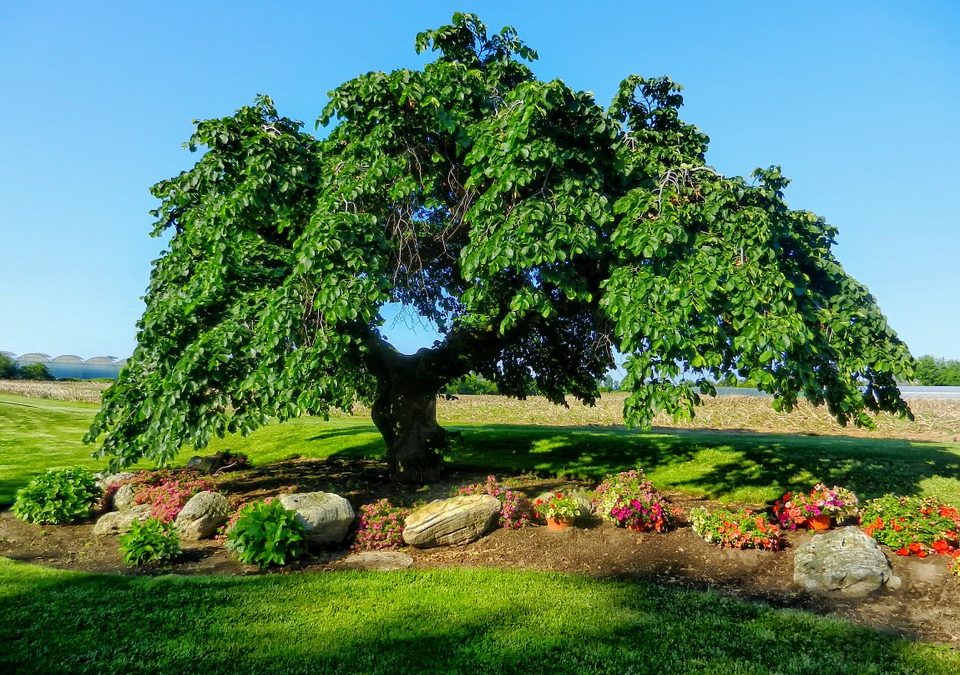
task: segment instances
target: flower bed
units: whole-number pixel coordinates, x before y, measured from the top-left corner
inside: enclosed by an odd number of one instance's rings
[[[779,527],[767,521],[764,515],[749,509],[732,510],[728,509],[720,509],[711,513],[701,506],[691,510],[690,515],[694,532],[706,541],[720,546],[741,549],[753,548],[771,551],[776,551],[782,549],[783,541]]]
[[[597,489],[597,511],[601,517],[612,522],[619,527],[624,527],[638,531],[650,531],[663,532],[673,528],[680,511],[670,505],[669,501],[646,479],[643,471],[638,469],[607,476]]]
[[[381,550],[398,548],[404,544],[402,537],[404,521],[410,510],[405,508],[393,506],[386,498],[361,506],[359,519],[353,550]]]
[[[820,482],[808,494],[786,492],[773,506],[773,513],[782,528],[792,530],[809,526],[811,519],[824,516],[839,521],[856,517],[859,512],[859,501],[856,495],[848,489],[836,486],[828,488]]]
[[[510,489],[498,482],[495,476],[489,475],[484,483],[479,483],[461,487],[454,491],[454,495],[477,495],[486,494],[496,497],[501,503],[501,509],[499,519],[499,526],[508,529],[519,529],[533,524],[534,514],[533,507],[530,501],[520,493]]]
[[[960,511],[952,505],[945,504],[934,498],[888,495],[866,501],[861,517],[862,529],[880,543],[888,546],[901,556],[916,555],[921,558],[931,554],[954,554],[958,549],[958,534],[960,530]]]
[[[121,486],[130,484],[135,486],[134,500],[136,504],[149,504],[151,508],[151,516],[165,523],[174,520],[188,500],[199,492],[215,489],[213,483],[207,479],[199,477],[198,472],[187,470],[157,470],[155,471],[142,471],[130,478],[112,483],[108,488],[107,495],[113,495]]]

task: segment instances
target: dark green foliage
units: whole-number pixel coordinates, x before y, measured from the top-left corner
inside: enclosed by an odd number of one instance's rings
[[[56,378],[50,373],[45,364],[41,363],[32,363],[19,367],[16,377],[20,379],[35,380],[43,380],[48,381]]]
[[[228,545],[237,555],[241,562],[250,565],[257,565],[262,569],[274,565],[285,565],[289,560],[302,554],[306,549],[304,530],[295,513],[283,507],[279,501],[264,501],[244,506],[236,522],[228,532]]]
[[[154,263],[136,351],[105,399],[87,440],[104,437],[101,452],[117,467],[145,457],[168,462],[184,444],[203,448],[214,435],[255,429],[268,421],[349,408],[358,400],[370,403],[396,473],[443,444],[431,401],[448,383],[473,371],[517,398],[534,390],[559,404],[569,395],[592,404],[617,351],[625,356],[626,421],[647,427],[657,410],[685,416],[725,377],[734,374],[773,394],[776,409],[791,410],[800,396],[827,407],[841,424],[871,425],[870,412],[909,414],[895,380],[910,375],[912,359],[865,288],[846,274],[831,251],[837,230],[811,212],[789,209],[782,194],[788,182],[776,167],[756,171],[750,179],[723,176],[704,163],[708,137],[679,117],[680,88],[667,78],[627,77],[608,109],[558,80],[539,82],[525,62],[537,57],[509,27],[492,36],[474,15],[455,14],[452,24],[417,35],[417,50],[437,53],[422,69],[366,73],[334,89],[319,121],[331,129],[323,141],[305,133],[301,123],[280,116],[267,96],[225,118],[198,122],[188,146],[205,149],[193,169],[156,185],[155,235],[172,234],[169,250]],[[402,303],[435,325],[443,339],[411,356],[400,355],[381,337],[382,309],[386,303]]]
[[[470,395],[487,394],[489,395],[498,393],[497,384],[473,373],[469,373],[451,382],[444,387],[443,393],[453,395],[457,394]]]
[[[960,386],[960,360],[952,360],[925,355],[917,358],[914,379],[918,384],[926,386]]]
[[[17,377],[18,367],[15,361],[5,354],[0,354],[0,379],[13,379]]]
[[[28,485],[18,491],[13,511],[17,517],[28,522],[57,524],[68,523],[87,518],[102,493],[93,474],[87,468],[74,467],[63,469],[52,469],[30,481]]]
[[[155,518],[150,518],[142,522],[136,520],[132,523],[130,531],[118,538],[120,551],[124,562],[132,566],[141,566],[146,564],[164,562],[173,560],[179,556],[181,552],[179,535],[173,523],[164,523]]]

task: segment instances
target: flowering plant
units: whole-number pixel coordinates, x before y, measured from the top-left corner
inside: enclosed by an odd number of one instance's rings
[[[361,506],[359,521],[353,550],[377,550],[398,548],[403,545],[402,535],[405,517],[409,514],[409,509],[394,506],[386,499],[381,499],[373,503]]]
[[[951,554],[958,549],[958,534],[960,530],[960,511],[954,506],[943,503],[936,499],[911,496],[897,496],[889,494],[866,502],[861,517],[861,524],[864,531],[879,542],[893,548],[898,555],[925,557],[930,554]]]
[[[213,490],[213,485],[209,480],[200,478],[193,472],[182,472],[172,475],[168,478],[150,479],[135,493],[134,500],[136,504],[149,504],[151,508],[151,516],[165,523],[174,520],[190,498],[202,491]]]
[[[499,519],[499,525],[507,529],[518,529],[532,524],[534,513],[530,501],[522,494],[505,486],[498,482],[495,476],[489,475],[484,483],[479,483],[461,487],[454,491],[454,495],[468,495],[487,494],[496,497],[501,503],[501,509]]]
[[[597,511],[602,517],[620,527],[626,527],[633,530],[663,532],[673,527],[675,518],[680,515],[680,510],[672,507],[669,502],[645,477],[644,473],[638,469],[607,476],[596,490]]]
[[[732,510],[728,509],[720,509],[711,513],[702,507],[696,507],[689,512],[694,532],[709,543],[717,544],[722,548],[726,547],[745,549],[751,548],[776,551],[782,548],[783,541],[778,527],[768,522],[764,516],[749,509]]]
[[[859,502],[857,497],[851,490],[837,486],[829,488],[820,482],[808,494],[786,492],[774,505],[773,512],[782,528],[794,530],[808,525],[809,518],[823,516],[841,520],[851,517],[856,517],[859,511]]]
[[[575,519],[580,513],[580,503],[573,497],[560,492],[553,492],[546,499],[538,498],[534,503],[534,508],[541,517],[555,519]]]

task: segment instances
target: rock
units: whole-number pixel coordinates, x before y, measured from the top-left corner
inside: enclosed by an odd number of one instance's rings
[[[212,537],[218,528],[228,520],[231,509],[229,502],[222,494],[210,491],[203,491],[194,495],[184,506],[176,518],[175,523],[182,539],[189,540],[198,540]]]
[[[468,543],[479,538],[488,532],[496,523],[501,506],[499,500],[490,495],[465,495],[435,501],[413,512],[406,518],[403,539],[409,545],[421,548]]]
[[[137,487],[131,484],[125,484],[120,487],[113,496],[113,508],[118,511],[130,510],[136,506],[135,498]]]
[[[134,478],[136,474],[132,472],[119,472],[121,473],[109,474],[99,474],[97,477],[97,483],[100,488],[105,491],[111,486],[116,483]]]
[[[134,521],[146,521],[150,516],[151,506],[145,504],[121,511],[115,511],[107,513],[100,517],[94,526],[93,531],[94,535],[101,536],[120,534],[126,533],[130,528]]]
[[[223,457],[219,455],[214,455],[210,456],[194,456],[187,462],[187,469],[193,469],[203,473],[210,474],[215,472],[223,467],[225,462]]]
[[[794,582],[805,590],[817,592],[837,591],[843,595],[853,597],[863,597],[885,586],[892,591],[900,587],[900,579],[894,575],[889,562],[874,540],[856,527],[849,526],[822,534],[816,535],[809,541],[799,547],[795,556]]]
[[[594,508],[592,499],[587,494],[578,491],[568,492],[560,490],[560,492],[576,499],[580,507],[580,511],[578,517],[584,518],[590,516],[593,512]],[[553,495],[555,491],[549,491],[539,494],[533,501],[534,504],[538,500],[546,501]]]
[[[297,513],[298,519],[305,527],[307,540],[319,544],[331,544],[341,542],[345,537],[355,517],[353,509],[349,502],[338,494],[321,492],[280,495],[279,500],[282,506]]]
[[[413,558],[406,554],[394,551],[365,551],[350,555],[338,562],[337,567],[344,569],[374,571],[390,571],[408,568],[413,564]]]

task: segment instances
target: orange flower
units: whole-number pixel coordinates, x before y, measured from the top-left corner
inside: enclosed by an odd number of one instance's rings
[[[905,548],[901,548],[896,551],[896,555],[901,556],[908,556],[910,555],[910,551]]]
[[[909,548],[910,552],[918,554],[923,550],[921,545],[917,542],[913,542],[909,544]]]

